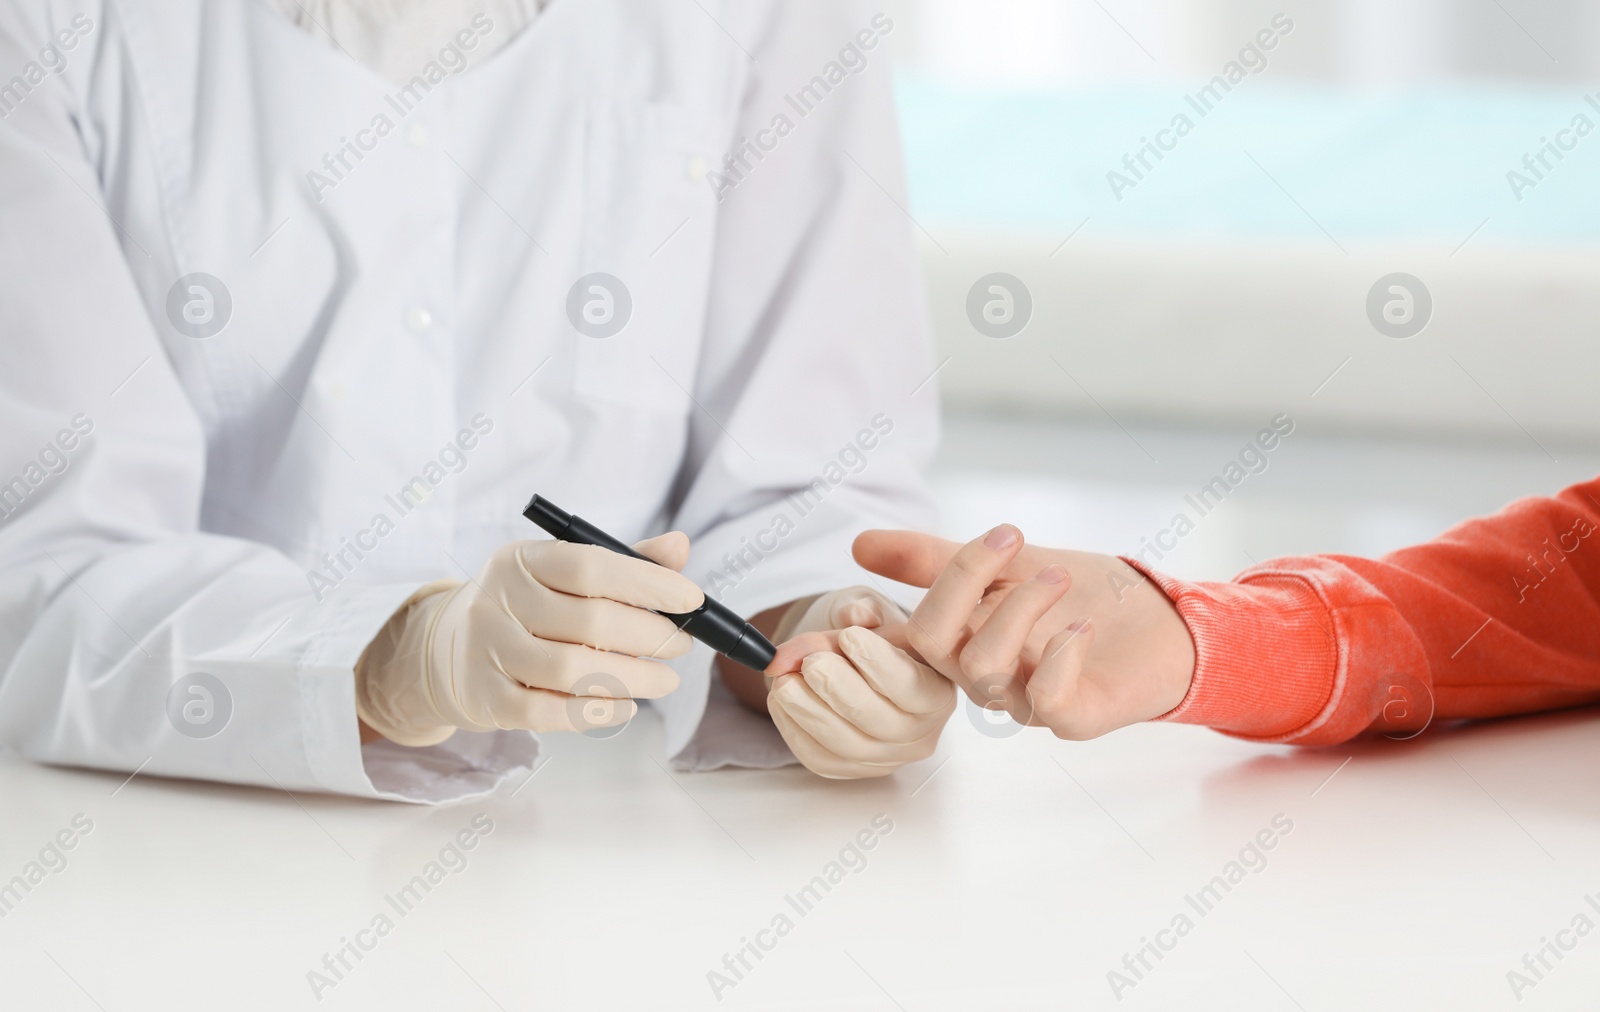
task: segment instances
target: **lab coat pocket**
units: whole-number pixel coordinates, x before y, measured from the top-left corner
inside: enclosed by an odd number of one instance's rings
[[[656,103],[599,102],[591,106],[587,116],[585,198],[581,264],[568,295],[566,312],[577,346],[574,393],[637,408],[687,415],[705,319],[715,231],[716,199],[706,177],[719,126],[712,118],[683,107]]]

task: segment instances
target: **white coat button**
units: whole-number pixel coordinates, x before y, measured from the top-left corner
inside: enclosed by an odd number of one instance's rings
[[[414,333],[424,333],[430,326],[433,319],[431,314],[427,309],[420,307],[414,307],[405,313],[405,326]]]
[[[407,138],[412,145],[418,147],[422,147],[426,145],[428,141],[428,134],[425,128],[419,123],[414,123],[409,128],[407,132]]]
[[[706,176],[709,170],[709,164],[705,158],[700,156],[695,156],[688,161],[686,169],[689,180],[697,182],[702,181]]]

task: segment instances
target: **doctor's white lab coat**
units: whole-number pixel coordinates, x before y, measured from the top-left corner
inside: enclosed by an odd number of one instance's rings
[[[530,767],[537,745],[527,733],[463,734],[432,750],[358,744],[351,667],[395,606],[427,580],[469,576],[500,543],[537,534],[518,512],[534,491],[629,540],[677,527],[695,540],[688,575],[745,614],[865,578],[849,559],[849,539],[866,526],[929,526],[934,517],[919,471],[936,442],[933,364],[905,200],[885,41],[893,23],[853,3],[806,0],[559,0],[500,52],[462,73],[444,52],[407,85],[390,82],[288,24],[259,0],[13,0],[0,10],[0,745],[46,762],[429,802],[480,793]],[[683,687],[660,705],[679,768],[791,761],[771,729],[732,709],[707,713],[710,655],[702,646],[680,664]]]

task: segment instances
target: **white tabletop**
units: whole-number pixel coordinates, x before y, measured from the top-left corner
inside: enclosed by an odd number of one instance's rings
[[[1257,746],[1196,728],[1142,725],[1087,744],[1059,742],[1040,730],[992,739],[960,711],[935,757],[880,782],[829,783],[800,770],[671,775],[660,765],[661,728],[648,713],[614,739],[552,738],[545,765],[514,795],[434,809],[35,766],[11,755],[0,759],[0,875],[9,878],[80,813],[93,824],[53,872],[0,919],[0,1006],[9,1009],[608,1009],[931,1010],[1096,1008],[1445,1009],[1574,1008],[1600,992],[1600,937],[1585,937],[1517,1002],[1506,973],[1582,911],[1600,925],[1600,828],[1600,712],[1591,710],[1431,731],[1412,742],[1377,741],[1323,751]],[[401,914],[388,901],[481,812],[493,822],[459,869]],[[393,929],[317,999],[307,973],[382,912]],[[1107,973],[1182,912],[1195,924],[1133,985],[1116,997]],[[1274,843],[1266,861],[1202,913],[1187,901],[1264,829]],[[788,902],[866,829],[866,864],[811,902]],[[722,963],[782,913],[792,929],[738,976]],[[735,982],[714,996],[711,970]]]
[[[0,755],[0,889],[81,812],[94,827],[0,922],[0,1010],[270,1009],[599,1010],[753,1009],[912,1012],[1054,1009],[1592,1009],[1600,992],[1600,936],[1557,935],[1583,913],[1599,926],[1600,812],[1600,710],[1590,709],[1316,750],[1256,746],[1197,728],[1142,725],[1091,743],[1060,743],[1041,730],[990,739],[959,711],[934,758],[878,783],[829,783],[798,769],[671,776],[661,767],[662,733],[648,713],[615,739],[547,738],[548,763],[513,796],[432,809],[98,773],[49,769]],[[1223,579],[1256,558],[1297,551],[1379,552],[1435,534],[1453,521],[1600,471],[1600,454],[1563,449],[1559,466],[1533,446],[1482,450],[1326,440],[1309,431],[1257,483],[1242,490],[1170,560],[1179,575]],[[938,478],[951,535],[968,538],[1007,518],[1043,542],[1122,552],[1170,516],[1173,502],[1238,449],[1234,436],[1135,429],[1164,464],[1157,470],[1116,425],[1068,428],[954,418]],[[388,902],[481,812],[494,823],[467,859],[402,916]],[[384,913],[394,929],[317,1000],[307,974]],[[1264,829],[1273,834],[1266,862],[1200,915],[1188,902]],[[708,976],[782,914],[792,929],[718,999]],[[875,847],[802,916],[789,902],[865,829]],[[1117,1000],[1107,974],[1158,937],[1175,944]],[[1538,981],[1522,959],[1558,937],[1574,945]],[[1195,922],[1188,936],[1158,936],[1182,912]],[[1509,970],[1536,982],[1513,993]]]

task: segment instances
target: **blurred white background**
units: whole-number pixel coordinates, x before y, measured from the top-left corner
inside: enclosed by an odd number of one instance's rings
[[[1451,523],[1600,473],[1600,340],[1600,136],[1565,135],[1572,148],[1533,175],[1523,160],[1582,117],[1600,129],[1600,4],[1567,0],[1255,2],[1251,0],[906,0],[890,4],[913,217],[923,244],[949,430],[937,473],[948,534],[966,538],[1005,518],[1037,540],[1117,552],[1135,552],[1273,416],[1290,415],[1296,432],[1161,564],[1179,575],[1222,578],[1271,555],[1318,551],[1374,554],[1435,535]],[[984,337],[970,319],[967,295],[979,277],[1011,274],[1032,296],[1032,319],[1013,338]],[[1426,327],[1410,338],[1383,335],[1369,317],[1368,291],[1393,272],[1419,278],[1433,302]],[[1124,161],[1182,113],[1193,127],[1136,178]],[[1203,114],[1190,101],[1234,60],[1250,67]],[[1244,53],[1264,29],[1276,36],[1271,49]]]
[[[1214,74],[1218,62],[1276,14],[1285,12],[1304,29],[1304,44],[1283,53],[1277,64],[1284,75],[1361,86],[1467,80],[1518,82],[1590,81],[1600,66],[1595,44],[1600,38],[1600,7],[1587,0],[1492,0],[1324,0],[1315,4],[1244,0],[990,0],[982,5],[954,0],[899,0],[883,5],[897,21],[902,65],[927,73],[980,86],[1011,85],[1046,86]],[[1135,45],[1148,50],[1153,59],[1142,57]]]

